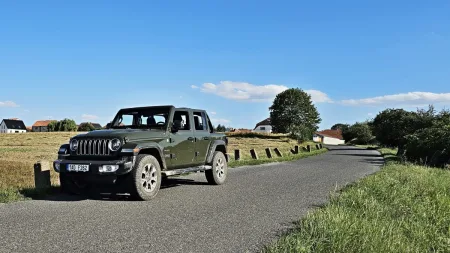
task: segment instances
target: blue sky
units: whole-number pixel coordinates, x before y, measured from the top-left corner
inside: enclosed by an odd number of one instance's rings
[[[73,118],[76,122],[89,121],[107,124],[121,107],[164,104],[208,109],[215,125],[219,123],[238,128],[253,128],[257,122],[269,116],[268,108],[275,95],[287,88],[298,87],[311,94],[322,118],[321,129],[325,129],[338,122],[351,123],[368,119],[386,107],[399,107],[411,110],[432,103],[439,109],[450,105],[450,1],[210,1],[4,1],[0,3],[0,118],[19,117],[31,126],[35,120]]]

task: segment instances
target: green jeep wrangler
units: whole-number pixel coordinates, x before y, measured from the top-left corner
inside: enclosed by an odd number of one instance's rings
[[[61,146],[58,152],[58,159],[53,162],[53,169],[59,173],[61,188],[64,192],[75,194],[85,193],[93,186],[112,186],[115,192],[127,193],[141,200],[150,200],[156,196],[160,188],[162,178],[169,176],[199,171],[204,172],[208,183],[218,185],[225,183],[227,175],[227,138],[224,134],[214,133],[213,127],[207,114],[204,110],[185,108],[176,108],[171,105],[165,106],[156,106],[129,108],[119,110],[112,122],[107,125],[106,129],[93,131],[72,137],[69,143]]]

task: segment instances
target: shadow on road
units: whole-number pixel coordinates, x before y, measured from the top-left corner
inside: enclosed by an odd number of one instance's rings
[[[27,197],[31,198],[35,200],[54,201],[69,202],[76,201],[89,200],[118,201],[137,201],[132,198],[126,193],[122,193],[114,192],[113,188],[107,187],[97,188],[95,187],[89,190],[88,194],[78,195],[73,195],[62,193],[59,187],[55,187],[48,195],[39,196],[35,195],[24,195]],[[179,178],[166,178],[162,180],[160,189],[163,190],[169,188],[186,185],[207,185],[208,183],[189,179]]]
[[[369,157],[382,157],[382,155],[378,154],[367,154],[359,153],[357,154],[353,153],[349,153],[347,154],[331,154],[334,155],[349,156],[354,156]]]

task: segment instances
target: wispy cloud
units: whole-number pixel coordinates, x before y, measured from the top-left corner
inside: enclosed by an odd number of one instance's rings
[[[214,111],[210,111],[212,112],[209,112],[209,114],[214,115],[218,114]]]
[[[228,99],[240,101],[265,102],[272,101],[276,95],[288,89],[288,87],[283,85],[272,84],[262,85],[256,85],[244,82],[222,81],[218,84],[210,83],[205,83],[200,87],[193,85],[190,87],[194,89],[199,89],[205,93],[211,93]],[[304,91],[311,95],[313,102],[319,103],[326,102],[332,102],[328,95],[320,91],[316,90],[306,90]]]
[[[31,111],[27,109],[25,109],[25,110],[23,111],[27,113]]]
[[[94,120],[99,118],[98,116],[94,115],[87,114],[83,114],[82,117],[83,120]]]
[[[404,93],[389,95],[360,99],[352,99],[344,100],[340,101],[341,104],[353,106],[366,105],[393,105],[402,106],[400,105],[409,106],[420,106],[430,104],[450,104],[450,93],[443,93],[421,92],[407,92],[409,93]]]
[[[0,107],[18,107],[20,106],[15,103],[16,102],[10,101],[3,101],[5,102],[0,101]]]

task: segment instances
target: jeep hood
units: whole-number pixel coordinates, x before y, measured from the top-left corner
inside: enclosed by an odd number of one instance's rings
[[[105,130],[97,130],[75,136],[74,138],[111,138],[115,137],[121,139],[126,138],[130,141],[139,141],[159,139],[163,139],[167,137],[164,131],[159,129],[114,129],[109,129]]]

